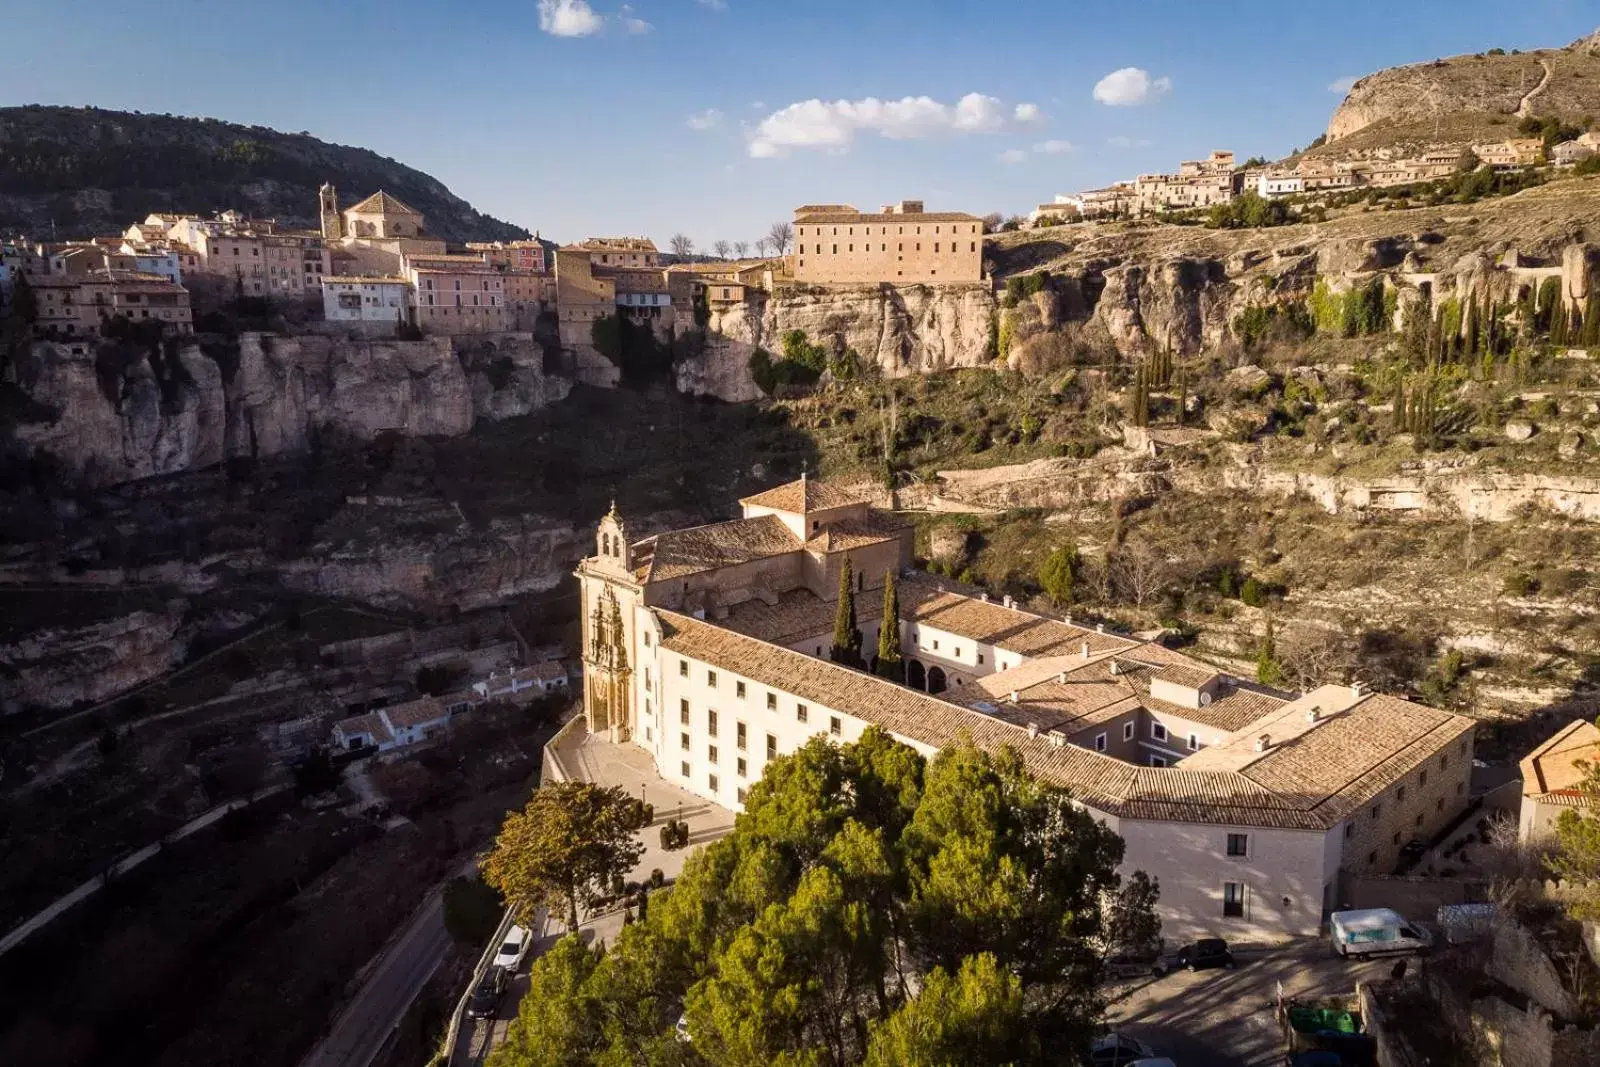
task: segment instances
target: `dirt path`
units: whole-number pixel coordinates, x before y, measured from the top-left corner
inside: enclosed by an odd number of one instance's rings
[[[1526,118],[1532,115],[1532,106],[1534,99],[1546,89],[1553,75],[1552,67],[1548,61],[1541,59],[1539,61],[1544,71],[1544,76],[1538,85],[1522,98],[1515,115],[1520,118]]]

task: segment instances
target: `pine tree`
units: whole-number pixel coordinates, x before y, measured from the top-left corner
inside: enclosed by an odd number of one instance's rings
[[[834,662],[853,667],[862,667],[861,654],[863,638],[858,626],[854,597],[854,578],[850,558],[846,554],[840,572],[840,581],[831,657]]]
[[[890,571],[885,574],[883,613],[879,633],[875,669],[879,675],[896,682],[903,682],[903,666],[900,647],[897,588],[894,573]]]

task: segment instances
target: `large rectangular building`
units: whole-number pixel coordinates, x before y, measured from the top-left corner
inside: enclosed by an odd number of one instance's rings
[[[922,201],[902,201],[875,214],[863,213],[848,205],[807,205],[795,210],[794,225],[793,277],[799,282],[817,284],[948,284],[981,282],[984,238],[982,221],[976,216],[960,212],[926,213]]]
[[[905,571],[911,552],[910,529],[851,493],[804,479],[742,501],[742,518],[631,542],[615,510],[599,524],[595,554],[579,566],[584,625],[585,712],[591,730],[650,752],[663,779],[737,812],[768,762],[821,736],[848,743],[874,724],[929,757],[964,735],[985,748],[1013,747],[1037,777],[1060,786],[1125,839],[1125,870],[1143,869],[1161,881],[1165,935],[1171,940],[1211,934],[1245,941],[1311,936],[1339,902],[1339,873],[1392,871],[1406,842],[1428,839],[1464,809],[1472,756],[1472,720],[1346,685],[1326,685],[1296,697],[1239,680],[1153,642],[1105,633]],[[847,557],[856,576],[858,625],[870,651],[882,626],[893,622],[908,670],[906,686],[828,660],[841,563]],[[883,620],[878,591],[889,572],[900,572],[900,619]]]

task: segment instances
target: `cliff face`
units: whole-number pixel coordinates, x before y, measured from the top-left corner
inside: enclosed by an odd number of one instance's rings
[[[711,313],[704,352],[678,366],[677,378],[680,391],[735,401],[755,400],[763,395],[751,378],[747,364],[758,347],[778,358],[784,333],[801,329],[810,341],[839,354],[854,349],[864,365],[877,367],[885,376],[894,377],[979,365],[989,360],[990,327],[997,304],[987,285],[949,286],[797,288],[774,295],[754,294],[748,302]]]
[[[181,653],[181,645],[176,640],[186,603],[175,599],[162,610],[138,610],[122,616],[84,624],[41,628],[0,646],[0,662],[9,668],[0,674],[0,714],[28,707],[64,708],[80,703],[91,704],[164,674]]]
[[[37,343],[17,362],[16,383],[34,404],[30,419],[11,426],[9,446],[29,458],[45,455],[89,485],[106,485],[209,466],[237,457],[265,458],[306,453],[323,433],[367,441],[388,430],[405,436],[466,434],[476,418],[499,419],[533,411],[566,396],[567,382],[544,376],[540,348],[515,336],[458,352],[448,339],[402,342],[350,341],[311,336],[289,338],[244,333],[235,349],[213,349],[210,355],[191,343],[165,359],[138,351]]]

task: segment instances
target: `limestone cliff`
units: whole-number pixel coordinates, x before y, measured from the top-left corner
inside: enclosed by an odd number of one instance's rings
[[[29,460],[47,455],[57,467],[91,485],[105,485],[210,466],[235,457],[265,458],[306,453],[322,434],[367,441],[382,433],[453,436],[468,432],[476,418],[500,419],[533,411],[565,396],[567,382],[544,376],[541,349],[525,336],[509,335],[457,347],[442,337],[416,342],[346,340],[317,336],[284,337],[246,332],[235,345],[180,345],[168,355],[121,347],[37,343],[19,359],[12,373],[31,406],[0,444]]]
[[[92,704],[164,674],[182,654],[182,644],[177,640],[186,602],[179,599],[153,610],[136,610],[124,615],[77,624],[40,627],[0,644],[0,714],[31,707],[64,708],[79,704]]]
[[[992,291],[986,285],[893,287],[885,286],[787,288],[776,294],[754,293],[746,302],[710,312],[703,352],[677,365],[677,380],[680,391],[732,401],[755,400],[762,396],[747,367],[757,348],[779,354],[784,333],[801,329],[812,343],[823,345],[838,355],[854,349],[863,364],[891,377],[981,365],[989,360],[990,329],[996,306]]]

